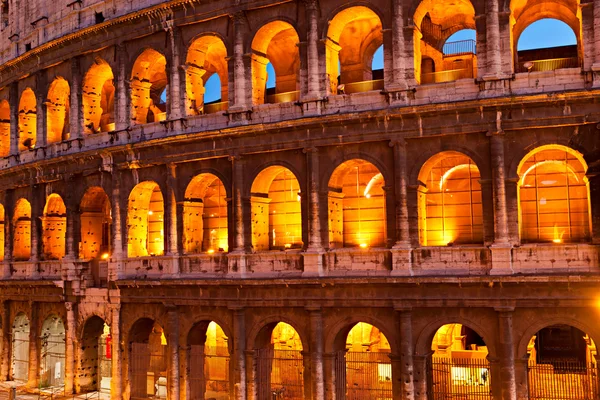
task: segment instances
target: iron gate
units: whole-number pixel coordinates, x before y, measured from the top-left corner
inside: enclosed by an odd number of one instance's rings
[[[166,376],[167,367],[166,346],[161,346],[160,352],[151,352],[148,344],[144,343],[131,343],[131,350],[130,371],[131,377],[130,381],[131,389],[131,399],[166,399],[167,395],[167,380]]]
[[[42,347],[41,370],[41,387],[50,387],[61,386],[64,384],[65,362],[65,335],[60,335],[47,334],[41,337]]]
[[[433,357],[428,360],[427,372],[428,370],[428,398],[431,400],[463,399],[468,400],[492,400],[490,377],[490,367],[488,359],[459,358],[439,357]]]
[[[539,364],[533,360],[529,362],[528,370],[529,396],[530,400],[544,399],[563,400],[593,400],[598,399],[599,395],[598,369],[595,363],[585,363],[560,360]]]
[[[380,352],[348,352],[342,351],[337,354],[336,359],[336,400],[392,400],[392,378],[391,361],[388,353]]]
[[[293,400],[300,400],[304,399],[304,371],[303,358],[300,351],[290,350],[275,350],[269,348],[255,350],[256,358],[257,390],[258,400],[278,400],[282,399]]]
[[[230,359],[227,347],[215,347],[200,345],[192,345],[190,349],[190,367],[189,371],[190,394],[190,400],[200,400],[209,399],[224,400],[229,399],[229,385]]]

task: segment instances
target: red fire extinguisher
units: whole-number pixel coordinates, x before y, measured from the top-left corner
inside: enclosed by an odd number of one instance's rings
[[[106,336],[106,359],[110,360],[112,356],[112,338],[110,334]]]

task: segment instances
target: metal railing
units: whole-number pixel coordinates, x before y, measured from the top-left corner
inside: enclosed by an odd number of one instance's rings
[[[166,387],[167,383],[166,379],[167,363],[165,354],[167,346],[163,346],[162,353],[151,352],[148,344],[144,343],[131,343],[130,366],[130,370],[131,400],[152,398],[155,399],[166,399]]]
[[[295,102],[299,100],[299,91],[289,91],[291,92],[286,92],[269,95],[267,95],[265,99],[265,103],[272,104],[284,103],[291,102]]]
[[[476,358],[454,358],[432,357],[428,362],[428,399],[433,400],[452,399],[454,398],[468,400],[492,400],[490,376],[490,367],[488,359]]]
[[[227,110],[229,102],[227,101],[222,101],[224,102],[209,103],[205,103],[204,106],[204,114],[208,114],[215,113]]]
[[[190,383],[190,400],[200,400],[214,398],[228,398],[229,394],[229,373],[230,359],[227,347],[214,347],[199,345],[192,345],[190,349],[189,381]]]
[[[473,68],[464,68],[460,69],[449,70],[429,73],[421,73],[421,84],[426,84],[448,82],[456,81],[456,80],[468,78],[473,78]]]
[[[336,363],[336,400],[346,400],[379,399],[383,400],[392,399],[392,378],[391,361],[388,353],[384,352],[348,352],[342,351],[337,354]]]
[[[517,72],[528,72],[551,71],[558,69],[567,68],[576,68],[580,67],[579,61],[578,57],[568,57],[566,58],[561,58],[538,60],[528,61],[519,61],[517,68]]]
[[[338,86],[338,90],[339,94],[348,94],[379,90],[380,91],[384,89],[384,82],[382,78],[378,80],[374,80],[355,82],[348,83],[342,84]]]
[[[444,56],[452,56],[464,54],[476,54],[476,41],[472,39],[467,39],[469,40],[464,40],[445,43],[443,47],[443,52]]]
[[[598,399],[600,393],[599,389],[598,368],[595,363],[585,363],[559,360],[555,361],[549,361],[543,364],[539,364],[532,360],[529,364],[528,368],[529,398],[533,400],[551,399],[556,400],[587,400]]]
[[[304,399],[304,371],[303,358],[300,351],[290,350],[274,350],[266,347],[266,349],[256,349],[257,386],[258,400],[278,400],[282,399],[291,400],[300,400]]]

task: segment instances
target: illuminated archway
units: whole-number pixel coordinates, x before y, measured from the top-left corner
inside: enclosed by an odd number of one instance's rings
[[[0,157],[7,157],[10,153],[10,144],[11,140],[10,131],[10,103],[6,100],[2,100],[0,103]]]
[[[422,84],[454,81],[459,79],[476,77],[477,60],[475,46],[475,40],[468,40],[457,42],[451,42],[447,39],[457,32],[466,29],[475,29],[475,10],[470,0],[460,0],[451,3],[443,1],[429,0],[423,0],[416,9],[413,19],[416,28],[413,35],[414,47],[414,59],[415,77],[418,83]]]
[[[86,190],[80,204],[81,234],[81,252],[80,257],[84,259],[90,259],[98,257],[107,257],[105,254],[109,255],[111,251],[111,226],[112,222],[110,201],[104,190],[100,187],[91,187]]]
[[[331,177],[329,183],[328,205],[329,209],[329,237],[330,247],[359,247],[364,248],[385,246],[386,240],[386,214],[385,193],[383,189],[385,185],[382,173],[372,164],[363,160],[355,159],[344,162],[336,168]]]
[[[419,232],[421,246],[444,246],[452,244],[478,244],[483,243],[483,222],[480,177],[479,170],[473,160],[461,153],[449,151],[438,154],[430,158],[421,169],[419,176],[420,186],[418,190],[419,220]]]
[[[164,207],[163,196],[159,186],[154,182],[147,181],[139,184],[131,191],[128,203],[128,257],[136,257],[154,255],[162,255],[164,252]]]
[[[110,392],[110,385],[112,374],[112,353],[110,328],[103,319],[97,316],[93,316],[85,322],[80,341],[81,345],[80,355],[81,363],[81,370],[86,372],[79,375],[79,384],[81,391],[86,392],[102,391],[103,392]]]
[[[379,329],[367,323],[359,322],[350,329],[345,339],[345,347],[336,353],[336,394],[343,394],[340,398],[355,399],[368,398],[366,399],[392,398],[392,372],[390,356],[391,348],[387,338]]]
[[[297,331],[289,324],[282,322],[268,324],[257,335],[255,354],[256,363],[257,393],[259,399],[276,398],[284,398],[292,400],[304,400],[304,366],[302,353],[303,349],[302,343]]]
[[[429,398],[459,398],[468,400],[491,399],[491,383],[490,364],[488,360],[488,349],[482,337],[472,329],[464,325],[456,324],[447,324],[440,327],[433,338],[431,346],[432,353],[428,367],[431,378],[428,390]]]
[[[115,127],[114,106],[114,100],[115,92],[113,72],[109,64],[100,58],[96,58],[94,64],[88,69],[83,80],[82,94],[84,126],[84,133],[89,134],[93,133],[114,131]]]
[[[252,219],[251,223],[252,237],[252,246],[257,251],[266,250],[302,248],[302,235],[301,200],[299,183],[295,175],[287,168],[280,166],[271,166],[260,172],[253,182],[251,190],[251,209]]]
[[[13,259],[16,261],[28,261],[31,256],[31,204],[25,199],[20,198],[16,203],[12,222],[13,228]]]
[[[160,53],[152,49],[146,49],[143,53],[139,55],[134,64],[131,76],[131,112],[132,122],[136,124],[145,124],[145,123],[162,121],[166,119],[166,102],[162,95],[167,85],[166,62],[166,58]]]
[[[518,168],[521,241],[525,243],[536,242],[587,242],[590,238],[589,193],[588,180],[586,176],[587,166],[581,154],[567,147],[556,145],[549,145],[537,148],[524,157]]]
[[[298,44],[300,41],[297,33],[293,26],[283,21],[273,21],[261,27],[257,32],[252,42],[252,92],[253,104],[290,102],[298,100],[298,73],[300,64]],[[270,61],[276,74],[275,91],[266,90],[267,76],[267,65]]]
[[[183,244],[185,252],[190,254],[204,252],[223,252],[228,250],[227,197],[225,187],[219,178],[209,173],[205,173],[194,177],[186,189],[183,210],[184,239]]]
[[[188,115],[197,115],[225,110],[228,99],[228,84],[227,51],[223,42],[219,37],[206,35],[196,39],[191,45],[188,51],[186,62],[186,86],[187,100],[186,109]],[[205,100],[205,89],[207,81],[216,74],[220,79],[220,98],[208,104]],[[219,106],[215,105],[218,103],[225,103]]]
[[[595,343],[589,335],[577,328],[569,325],[552,325],[539,330],[531,339],[527,347],[528,359],[528,384],[530,398],[550,398],[573,399],[597,398],[600,394],[597,378],[597,349]]]
[[[187,390],[188,399],[193,400],[213,399],[218,400],[225,400],[230,398],[230,365],[229,340],[219,325],[213,321],[204,321],[194,324],[188,335],[189,356],[188,360],[189,376],[189,386]]]
[[[372,64],[373,55],[383,43],[382,25],[379,16],[372,10],[364,6],[353,6],[345,9],[336,14],[329,24],[326,41],[326,68],[329,82],[330,92],[335,94],[339,92],[350,93],[372,90],[379,90],[383,88],[383,80],[373,81]]]
[[[34,148],[36,144],[37,120],[36,108],[37,104],[35,94],[32,89],[28,88],[23,91],[20,98],[18,115],[19,117],[19,144],[18,142],[19,151],[22,151]]]
[[[28,380],[29,362],[29,350],[30,328],[30,322],[27,316],[20,312],[14,319],[12,327],[12,332],[11,373],[12,380],[19,382],[25,382]]]
[[[156,322],[148,318],[143,318],[136,321],[129,332],[128,344],[129,358],[129,379],[131,398],[134,399],[167,399],[168,378],[167,373],[168,368],[167,353],[167,347],[168,345],[163,328]]]
[[[57,194],[52,194],[47,198],[42,219],[42,238],[43,258],[46,260],[57,260],[64,257],[66,248],[66,207],[61,197]]]
[[[510,4],[511,18],[512,50],[515,62],[515,72],[542,71],[552,70],[561,68],[578,67],[583,59],[582,32],[582,20],[580,0],[547,0],[536,2],[528,2],[524,0],[511,0]],[[560,21],[569,26],[575,35],[577,44],[560,48],[550,48],[519,51],[517,47],[522,34],[531,24],[544,19],[552,19]]]
[[[47,105],[47,144],[56,143],[68,138],[70,130],[69,118],[70,106],[69,98],[70,94],[70,88],[68,83],[63,77],[57,77],[52,83],[48,91],[46,107]]]
[[[65,328],[62,319],[54,315],[47,318],[43,323],[40,337],[41,345],[40,372],[40,387],[54,387],[63,385],[65,377]]]

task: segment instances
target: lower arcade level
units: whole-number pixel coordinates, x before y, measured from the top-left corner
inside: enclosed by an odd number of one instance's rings
[[[111,289],[91,288],[82,296],[69,295],[70,289],[42,282],[2,287],[0,380],[21,390],[51,392],[57,396],[99,392],[113,399],[326,399],[330,400],[355,399],[598,399],[600,391],[595,340],[600,332],[597,321],[600,311],[594,296],[597,277],[569,277],[405,278],[310,279],[229,281],[116,281]]]

